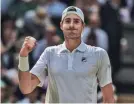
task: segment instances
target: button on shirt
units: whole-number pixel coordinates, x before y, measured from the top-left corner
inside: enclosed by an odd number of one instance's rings
[[[71,52],[66,48],[65,43],[62,44],[57,46],[53,46],[46,48],[35,65],[31,70],[30,72],[35,75],[37,76],[40,81],[39,87],[40,85],[41,87],[44,83],[46,75],[45,70],[48,70],[48,85],[46,97],[46,103],[93,103],[97,102],[97,87],[98,83],[102,87],[110,83],[112,83],[111,74],[111,69],[110,65],[109,58],[106,51],[103,49],[98,47],[94,47],[84,44],[86,43],[81,42],[81,44],[75,49]],[[98,82],[97,81],[98,78]]]

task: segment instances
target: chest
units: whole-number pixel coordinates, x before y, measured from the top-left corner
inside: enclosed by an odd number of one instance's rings
[[[98,69],[97,64],[97,59],[95,55],[91,55],[84,53],[62,53],[60,54],[55,54],[51,55],[50,62],[50,69],[53,74],[60,76],[65,74],[80,76],[85,76],[96,75]]]

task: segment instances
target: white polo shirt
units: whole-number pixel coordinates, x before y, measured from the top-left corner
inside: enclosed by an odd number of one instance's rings
[[[68,52],[70,51],[66,48],[65,43],[62,44],[57,46],[53,46],[46,48],[35,65],[30,72],[38,77],[40,81],[40,85],[38,86],[42,86],[45,80],[46,75],[46,71],[44,70],[48,70],[48,87],[46,97],[46,103],[93,103],[97,102],[97,87],[98,83],[97,82],[97,78],[99,81],[99,85],[102,87],[110,83],[112,83],[111,74],[111,69],[110,65],[109,58],[106,51],[103,49],[98,47],[94,47],[87,45],[83,42],[81,42],[81,44],[72,52]]]

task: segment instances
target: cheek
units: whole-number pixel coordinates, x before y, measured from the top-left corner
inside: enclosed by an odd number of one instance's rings
[[[69,26],[65,24],[63,25],[63,29],[67,29]]]
[[[80,32],[82,32],[82,28],[83,29],[80,25],[78,28],[79,33]]]
[[[62,31],[65,32],[67,32],[68,27],[69,28],[67,25],[63,25],[62,27]]]

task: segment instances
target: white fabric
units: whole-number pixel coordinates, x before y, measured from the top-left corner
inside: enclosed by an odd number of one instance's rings
[[[83,22],[84,24],[84,15],[81,9],[78,8],[74,6],[70,6],[64,10],[62,14],[62,21],[64,18],[65,17],[69,14],[75,14],[79,16]],[[67,10],[71,8],[75,8],[77,10],[75,11],[69,11]]]
[[[48,87],[46,97],[46,103],[96,103],[97,101],[97,84],[98,86],[97,80],[98,78],[100,86],[103,87],[108,84],[112,82],[111,75],[111,69],[109,59],[107,54],[105,50],[101,48],[97,47],[93,47],[89,46],[82,42],[72,53],[67,50],[64,43],[60,45],[56,46],[49,47],[45,49],[40,58],[30,72],[37,76],[39,78],[41,87],[44,83],[46,75],[45,72],[46,67],[48,70]]]
[[[19,65],[18,66],[19,70],[24,71],[28,71],[29,69],[29,68],[28,56],[26,57],[20,57],[19,55]]]

